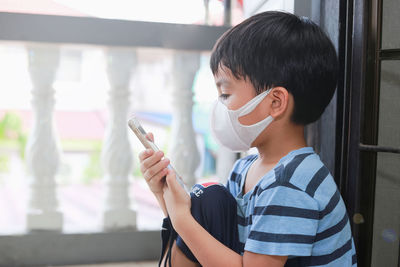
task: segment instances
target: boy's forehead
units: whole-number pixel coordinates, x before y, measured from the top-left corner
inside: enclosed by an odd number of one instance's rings
[[[223,76],[214,76],[215,83],[219,88],[219,86],[232,84],[232,78],[227,77]]]
[[[234,76],[232,74],[232,72],[229,68],[222,64],[219,64],[219,66],[217,70],[216,75],[230,76]]]
[[[235,78],[234,77],[232,73],[229,68],[223,66],[219,67],[217,71],[214,75],[214,78],[216,83],[225,83],[230,81]]]

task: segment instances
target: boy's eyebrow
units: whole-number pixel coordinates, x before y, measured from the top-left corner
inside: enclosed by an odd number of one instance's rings
[[[216,85],[218,87],[219,87],[223,84],[229,84],[229,81],[227,79],[223,78],[219,78],[218,80],[217,78]]]

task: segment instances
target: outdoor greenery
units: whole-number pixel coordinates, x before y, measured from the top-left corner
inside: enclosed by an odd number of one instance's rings
[[[12,112],[8,112],[0,119],[0,147],[5,150],[10,149],[17,149],[19,154],[23,160],[24,157],[25,150],[27,139],[27,137],[23,130],[22,121],[18,114]],[[10,160],[8,154],[0,154],[0,172],[7,172],[9,169],[9,162]]]
[[[16,114],[11,112],[7,112],[0,121],[0,144],[7,147],[12,147],[16,145],[18,148],[21,158],[24,158],[24,155],[27,138],[26,134],[23,132],[22,123],[22,119]]]
[[[24,160],[27,140],[27,133],[24,131],[22,118],[16,113],[12,112],[7,112],[0,118],[0,173],[8,173],[10,170],[10,155],[9,151],[17,151],[21,158],[21,160]],[[102,177],[100,158],[102,140],[61,140],[61,146],[64,151],[84,151],[88,153],[89,160],[83,168],[81,180],[84,183],[89,183],[97,179],[101,179]],[[63,166],[63,163],[61,169],[68,172],[69,166]],[[69,180],[66,176],[65,179]]]
[[[82,177],[84,183],[91,183],[92,181],[101,179],[103,175],[102,173],[101,164],[101,143],[96,143],[92,148],[91,152],[89,152],[89,160],[83,171]]]

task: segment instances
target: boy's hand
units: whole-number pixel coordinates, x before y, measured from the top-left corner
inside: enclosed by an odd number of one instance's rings
[[[165,177],[167,173],[167,167],[170,161],[166,158],[163,159],[164,153],[161,151],[154,152],[152,149],[147,149],[139,154],[140,165],[140,169],[151,191],[155,194],[162,194],[165,181],[162,177]],[[152,134],[148,133],[146,137],[153,142],[154,139]]]
[[[184,222],[185,218],[191,215],[190,209],[191,205],[191,201],[190,197],[187,193],[181,186],[176,179],[176,173],[172,170],[168,169],[168,173],[166,179],[166,183],[163,190],[164,194],[163,196],[165,201],[168,214],[175,229],[179,232],[179,223]]]

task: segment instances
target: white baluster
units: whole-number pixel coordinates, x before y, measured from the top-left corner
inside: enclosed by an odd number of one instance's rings
[[[237,159],[238,154],[230,151],[222,146],[221,145],[218,149],[217,153],[216,164],[216,170],[218,181],[224,184],[226,183],[231,170],[234,164]]]
[[[192,117],[193,95],[192,89],[193,81],[200,64],[200,57],[198,53],[182,52],[177,52],[174,57],[172,76],[174,86],[173,99],[174,113],[173,111],[172,134],[172,138],[170,150],[170,155],[171,161],[177,172],[184,180],[186,184],[190,187],[196,183],[195,171],[200,161],[200,157],[196,143],[196,136],[193,128]]]
[[[55,176],[58,170],[60,153],[59,145],[57,137],[55,133],[53,120],[54,98],[54,90],[52,86],[59,63],[59,50],[54,47],[38,45],[31,45],[27,47],[30,74],[33,87],[32,90],[32,104],[34,116],[33,123],[33,127],[27,143],[26,154],[26,159],[28,170],[30,177],[30,192],[27,217],[27,230],[50,230],[61,231],[63,223],[63,215],[58,209],[58,200],[57,200]]]
[[[114,49],[106,50],[107,72],[110,84],[109,98],[109,119],[106,131],[102,154],[102,162],[105,176],[106,194],[104,205],[103,220],[103,228],[106,230],[115,230],[123,228],[136,228],[136,215],[134,211],[130,209],[129,182],[129,178],[133,165],[133,159],[131,145],[128,138],[127,116],[129,105],[129,83],[132,69],[136,62],[136,54],[132,49]]]

